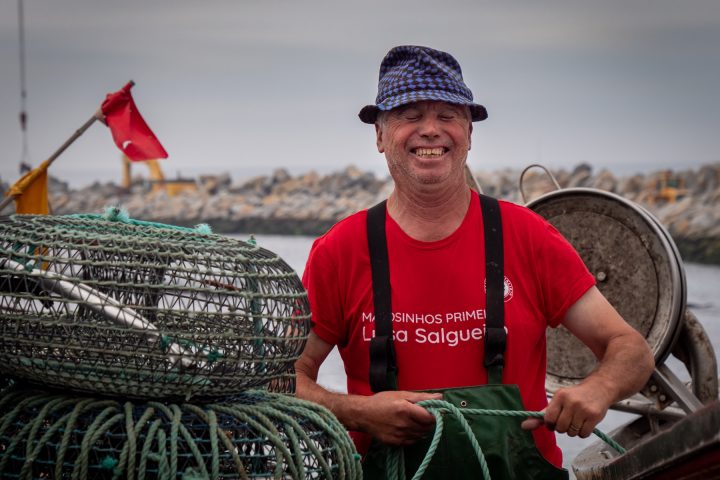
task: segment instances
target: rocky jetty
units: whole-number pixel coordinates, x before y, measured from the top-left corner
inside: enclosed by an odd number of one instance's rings
[[[229,176],[205,176],[177,191],[137,178],[129,190],[114,184],[94,184],[82,189],[72,189],[62,182],[50,182],[51,206],[55,214],[100,212],[108,205],[124,206],[133,218],[184,225],[208,223],[218,232],[242,232],[319,235],[340,219],[356,211],[369,207],[387,196],[392,189],[392,181],[352,167],[325,176],[312,172],[293,177],[284,169],[278,169],[270,174],[235,183]],[[643,175],[617,177],[607,170],[596,171],[588,165],[580,165],[572,170],[556,170],[552,172],[561,187],[589,187],[609,191],[642,205],[655,215],[667,228],[677,243],[685,260],[720,264],[720,162],[693,170],[659,171]],[[518,203],[525,203],[517,185],[521,172],[516,170],[502,170],[491,172],[474,172],[484,193]],[[529,200],[555,188],[541,169],[528,170],[523,183],[525,199]]]

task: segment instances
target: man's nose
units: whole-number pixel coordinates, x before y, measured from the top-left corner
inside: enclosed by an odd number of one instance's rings
[[[422,136],[426,136],[435,137],[440,134],[439,123],[438,119],[434,116],[430,115],[425,115],[421,120],[419,126],[419,134]]]

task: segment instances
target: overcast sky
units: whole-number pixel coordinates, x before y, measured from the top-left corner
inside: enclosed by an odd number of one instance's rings
[[[489,120],[476,124],[469,162],[474,169],[519,168],[538,161],[552,167],[570,168],[582,162],[621,173],[692,167],[720,161],[720,7],[718,0],[568,1],[345,1],[259,0],[255,1],[25,0],[29,161],[34,166],[46,158],[95,112],[107,93],[121,88],[130,78],[137,83],[132,93],[142,114],[171,156],[161,164],[168,177],[230,172],[236,179],[286,166],[293,174],[315,169],[324,172],[353,164],[364,170],[384,172],[384,159],[375,150],[373,129],[357,120],[359,108],[375,100],[379,63],[390,47],[401,44],[427,45],[451,52],[461,63],[466,81],[478,102],[488,107]],[[17,0],[0,1],[0,178],[14,181],[22,155]],[[121,178],[120,156],[106,127],[97,123],[53,164],[53,174],[76,185]]]

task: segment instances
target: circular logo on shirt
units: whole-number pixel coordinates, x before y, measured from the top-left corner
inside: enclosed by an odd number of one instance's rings
[[[506,302],[508,301],[512,298],[513,294],[513,286],[509,279],[505,275],[504,280],[504,301]]]
[[[504,276],[503,295],[504,293],[504,302],[508,302],[513,296],[513,286],[507,276]],[[487,285],[487,281],[486,279],[484,284],[485,292],[486,290]]]

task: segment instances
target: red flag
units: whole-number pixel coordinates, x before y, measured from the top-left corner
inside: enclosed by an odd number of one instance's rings
[[[137,109],[130,92],[134,82],[131,81],[120,90],[114,93],[108,94],[101,107],[102,112],[108,125],[111,130],[114,141],[127,157],[134,161],[137,161],[169,157],[167,153],[153,133],[147,125]]]

